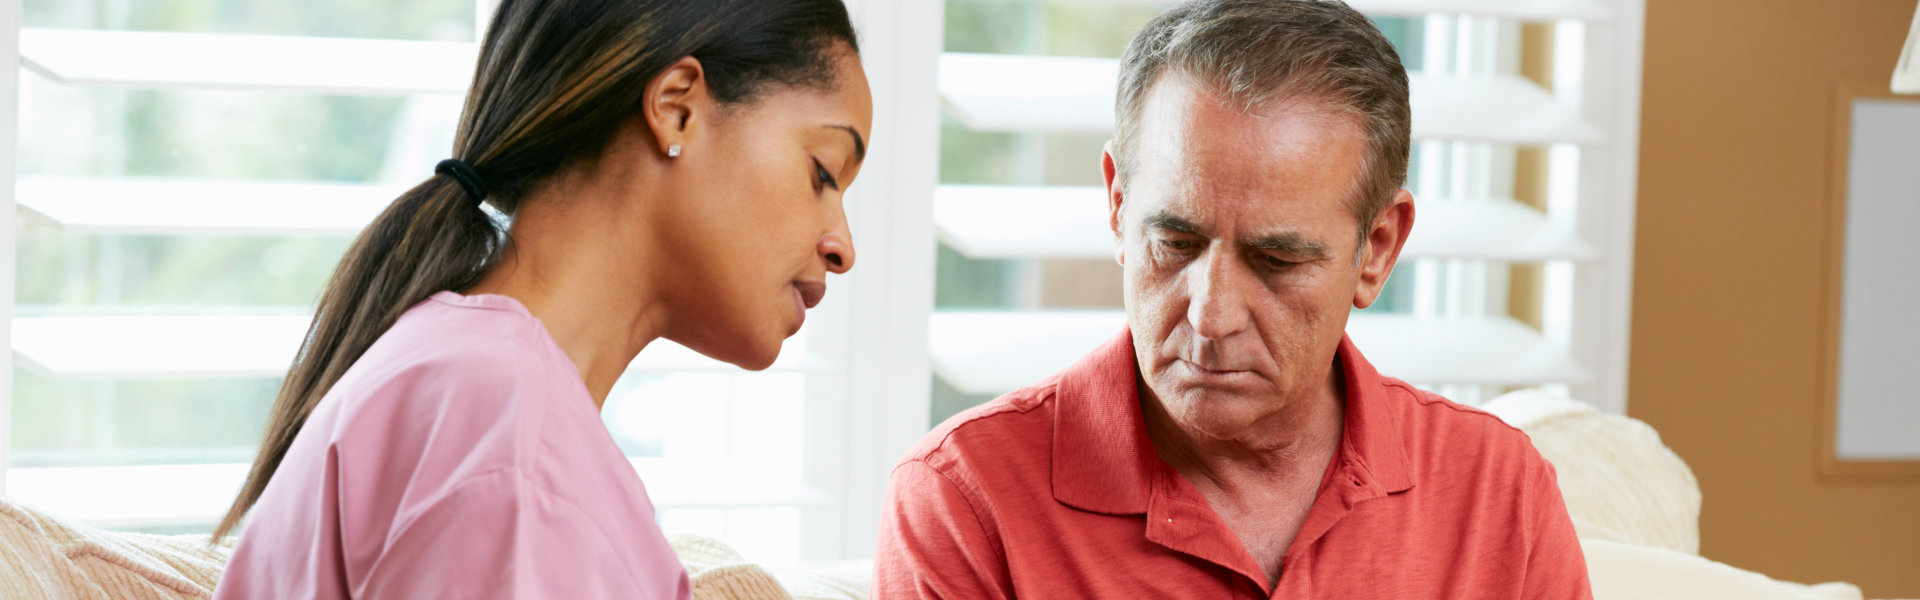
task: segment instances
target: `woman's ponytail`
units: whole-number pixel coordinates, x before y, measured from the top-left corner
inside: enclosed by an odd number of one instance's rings
[[[503,232],[456,176],[440,173],[404,193],[358,235],[333,273],[318,304],[315,317],[275,400],[265,439],[241,491],[214,532],[214,540],[229,534],[259,497],[311,412],[334,383],[406,310],[441,290],[464,290],[477,282],[498,254],[504,239]]]

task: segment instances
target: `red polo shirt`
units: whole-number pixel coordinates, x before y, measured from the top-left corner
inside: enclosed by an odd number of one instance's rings
[[[1582,554],[1550,467],[1524,434],[1491,416],[1378,374],[1347,339],[1336,354],[1347,388],[1343,437],[1301,530],[1283,557],[1281,578],[1270,588],[1260,566],[1197,490],[1157,455],[1146,434],[1140,409],[1130,334],[1124,333],[1054,378],[957,415],[929,434],[894,470],[886,501],[872,590],[874,599],[1279,598],[1591,598]]]

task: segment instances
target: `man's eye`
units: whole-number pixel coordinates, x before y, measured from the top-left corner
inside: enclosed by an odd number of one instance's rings
[[[836,179],[816,160],[814,163],[816,169],[817,184],[837,190],[841,189]]]
[[[1190,240],[1162,240],[1162,244],[1169,249],[1182,252],[1194,249],[1198,245]]]
[[[1297,262],[1283,260],[1272,256],[1264,256],[1264,260],[1269,268],[1277,270],[1283,270],[1301,264]]]

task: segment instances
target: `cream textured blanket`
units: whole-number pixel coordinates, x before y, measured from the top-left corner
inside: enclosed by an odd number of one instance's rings
[[[208,545],[207,536],[171,536],[105,532],[52,517],[0,498],[0,598],[27,600],[107,599],[160,600],[208,598],[232,550],[228,545]]]
[[[177,600],[209,598],[230,555],[232,538],[214,546],[205,535],[166,536],[105,531],[67,521],[0,497],[0,600]],[[671,544],[690,575],[695,600],[858,600],[866,597],[868,576],[865,569],[818,569],[777,577],[716,540],[693,536],[675,536]]]

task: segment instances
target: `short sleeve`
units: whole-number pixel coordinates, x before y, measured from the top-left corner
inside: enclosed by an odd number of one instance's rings
[[[1558,487],[1555,472],[1551,464],[1541,458],[1532,470],[1528,492],[1531,497],[1531,546],[1527,552],[1523,597],[1529,599],[1589,599],[1593,598],[1584,556],[1569,514]]]
[[[875,600],[952,600],[1007,599],[1013,597],[1003,555],[996,542],[990,538],[976,511],[960,489],[944,475],[922,461],[909,461],[898,466],[892,475],[883,511],[871,596]]]
[[[370,599],[443,597],[450,598],[503,599],[559,598],[586,599],[642,598],[650,600],[670,600],[689,597],[689,584],[683,570],[676,581],[639,581],[621,561],[621,554],[597,523],[565,500],[528,484],[515,472],[503,469],[469,479],[418,513],[398,530],[353,596]]]

